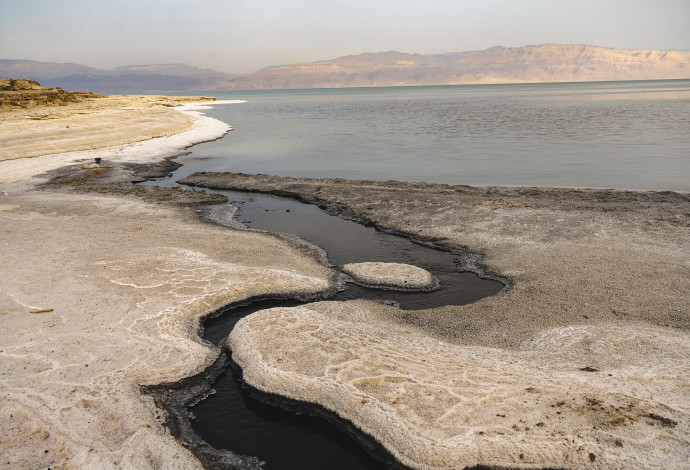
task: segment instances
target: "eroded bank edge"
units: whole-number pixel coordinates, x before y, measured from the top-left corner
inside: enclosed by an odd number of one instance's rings
[[[465,272],[471,272],[483,279],[492,280],[502,283],[505,287],[498,294],[503,294],[509,291],[513,286],[515,281],[510,277],[491,270],[483,261],[485,257],[483,253],[474,251],[467,247],[452,247],[444,245],[442,241],[432,238],[421,237],[399,230],[383,226],[362,215],[346,214],[321,201],[306,197],[299,193],[290,191],[267,189],[247,189],[240,186],[207,184],[196,182],[189,182],[184,179],[176,182],[188,186],[216,190],[231,191],[252,194],[266,194],[291,199],[306,204],[314,205],[328,214],[366,226],[385,233],[401,237],[415,244],[441,251],[450,253],[458,257],[458,271]],[[264,233],[272,233],[266,231],[248,228],[244,226],[239,229]],[[283,234],[276,234],[289,241],[293,238],[297,238],[303,242],[300,238]],[[327,267],[334,267],[329,261]],[[305,243],[313,246],[309,241]]]

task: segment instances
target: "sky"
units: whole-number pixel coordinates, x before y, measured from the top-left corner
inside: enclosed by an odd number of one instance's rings
[[[629,49],[690,49],[690,0],[470,0],[345,0],[28,0],[0,0],[0,59],[27,59],[48,62],[69,62],[107,69],[122,65],[180,63],[232,73],[248,73],[267,66],[298,62],[310,62],[366,52],[396,51],[414,53],[439,53],[486,49],[493,46],[518,46],[547,43],[586,44]]]

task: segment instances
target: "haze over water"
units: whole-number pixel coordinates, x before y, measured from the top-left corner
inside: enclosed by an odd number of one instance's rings
[[[454,184],[586,187],[690,191],[690,80],[491,85],[250,91],[212,92],[219,99],[245,99],[247,103],[218,106],[206,113],[231,124],[235,129],[221,140],[194,147],[192,156],[179,160],[186,165],[175,176],[179,178],[194,171],[225,171],[295,176],[436,182]]]

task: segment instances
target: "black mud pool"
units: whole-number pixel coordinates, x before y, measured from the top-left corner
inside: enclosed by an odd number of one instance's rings
[[[217,377],[207,398],[187,408],[191,427],[198,436],[216,449],[227,449],[237,454],[257,457],[267,470],[282,469],[379,469],[400,467],[393,458],[369,438],[325,410],[309,405],[267,395],[253,389],[242,381],[241,370],[232,363]],[[467,304],[499,292],[506,286],[497,280],[470,272],[459,272],[466,263],[461,256],[330,215],[315,206],[288,199],[263,194],[214,191],[225,195],[232,203],[204,209],[204,216],[212,222],[229,225],[241,222],[251,229],[294,235],[325,250],[323,261],[335,267],[348,263],[365,262],[390,262],[410,264],[426,269],[440,279],[440,288],[431,292],[404,292],[364,287],[348,282],[345,289],[328,298],[332,300],[365,299],[397,304],[403,309],[422,309],[454,304]],[[220,315],[207,319],[203,325],[205,339],[217,345],[222,342],[241,318],[256,311],[277,306],[295,306],[303,303],[296,300],[266,299],[245,306],[227,309]]]

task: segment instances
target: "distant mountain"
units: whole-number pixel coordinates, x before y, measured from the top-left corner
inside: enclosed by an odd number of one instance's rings
[[[0,59],[0,78],[29,78],[37,81],[71,75],[96,75],[108,72],[82,65],[70,63],[62,63],[40,62],[29,60],[6,60]]]
[[[367,53],[311,63],[299,63],[268,67],[250,74],[235,75],[178,64],[134,65],[119,67],[113,70],[102,70],[75,64],[44,63],[32,61],[0,60],[0,78],[25,78],[35,80],[48,87],[58,86],[70,90],[87,90],[102,93],[134,93],[164,91],[201,91],[231,89],[269,89],[380,86],[435,85],[490,83],[548,82],[666,79],[690,78],[690,51],[626,50],[584,45],[543,44],[520,47],[494,47],[486,50],[440,54],[412,54],[397,52]]]
[[[0,60],[0,78],[26,78],[35,80],[47,87],[59,87],[69,90],[87,90],[99,93],[133,93],[175,91],[191,91],[217,89],[234,75],[207,69],[203,69],[182,64],[133,65],[118,67],[113,70],[103,70],[76,64],[49,63],[26,60]]]
[[[233,76],[228,74],[210,69],[204,69],[183,64],[174,63],[174,64],[133,65],[117,67],[112,71],[117,74],[131,74],[154,75],[162,75],[186,77],[202,77],[227,78]]]
[[[235,77],[229,81],[228,88],[242,89],[374,86],[429,85],[490,83],[590,81],[690,78],[690,53],[674,51],[624,50],[593,46],[545,44],[536,46],[512,47],[495,47],[480,51],[422,55],[396,52],[369,53],[347,56],[320,62],[291,64],[268,68],[246,75]]]

